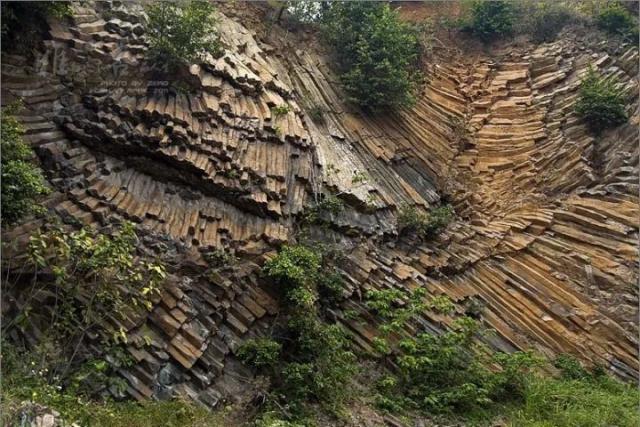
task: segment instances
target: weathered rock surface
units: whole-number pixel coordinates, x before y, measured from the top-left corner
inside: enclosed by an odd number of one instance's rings
[[[223,57],[192,66],[182,78],[189,90],[167,89],[144,61],[146,43],[137,5],[119,6],[108,16],[92,5],[76,6],[72,24],[53,23],[46,51],[33,65],[18,57],[2,57],[2,98],[22,97],[27,107],[21,118],[56,191],[47,199],[48,208],[95,228],[123,218],[136,222],[149,248],[160,243],[179,259],[162,296],[150,313],[137,313],[122,325],[130,337],[128,348],[137,363],[122,373],[131,396],[164,398],[179,393],[213,406],[243,389],[244,369],[232,356],[240,342],[265,330],[279,307],[258,276],[259,265],[278,244],[290,240],[293,220],[322,188],[341,194],[349,209],[332,220],[336,238],[345,242],[347,259],[340,268],[347,282],[347,300],[335,314],[351,333],[356,343],[367,350],[375,333],[374,324],[350,320],[343,311],[355,310],[367,316],[362,299],[367,289],[425,287],[430,293],[450,295],[462,313],[471,303],[483,305],[482,321],[497,331],[490,344],[504,350],[532,347],[548,355],[569,352],[590,363],[602,364],[623,377],[637,377],[638,341],[638,99],[630,99],[631,122],[594,139],[572,109],[580,79],[590,64],[618,77],[637,95],[638,48],[623,45],[616,48],[564,34],[556,42],[528,48],[516,48],[488,57],[435,57],[426,71],[428,81],[414,108],[380,117],[365,116],[346,104],[324,55],[274,33],[271,46],[248,28],[255,10],[245,3],[221,17],[221,32],[228,47]],[[394,239],[394,214],[403,201],[428,207],[438,200],[444,192],[455,207],[457,219],[437,240],[416,245]],[[201,253],[213,248],[230,248],[243,259],[237,266],[207,275]],[[31,221],[4,234],[4,239],[17,243],[5,256],[19,255],[39,221]],[[432,331],[446,327],[447,319],[425,315],[423,324]],[[354,170],[367,174],[367,185],[351,185]],[[323,113],[318,124],[308,116],[312,108]],[[276,116],[272,107],[287,105],[289,112]]]

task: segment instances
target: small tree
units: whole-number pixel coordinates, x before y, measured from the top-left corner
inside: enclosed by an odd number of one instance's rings
[[[468,29],[474,34],[485,42],[500,37],[511,34],[513,28],[514,16],[514,9],[513,5],[505,1],[476,1],[472,4],[471,13],[471,19]]]
[[[618,126],[627,121],[627,114],[625,110],[625,93],[617,79],[610,77],[608,78],[601,75],[592,68],[590,68],[580,86],[579,97],[575,105],[575,110],[585,121],[588,127],[597,134],[606,129]]]
[[[17,120],[13,115],[18,108],[17,104],[10,107],[3,109],[0,130],[1,148],[2,152],[1,161],[1,191],[2,225],[10,225],[15,223],[25,216],[41,210],[36,203],[38,196],[48,193],[48,189],[45,184],[45,180],[40,169],[32,163],[33,153],[32,149],[22,141],[24,130]]]
[[[367,109],[374,111],[409,105],[413,102],[419,81],[418,60],[419,46],[416,31],[411,25],[403,22],[399,19],[398,13],[385,3],[379,2],[359,2],[336,2],[323,14],[324,24],[324,35],[335,51],[342,82],[350,100]]]
[[[186,3],[164,2],[154,2],[148,7],[147,12],[149,19],[147,25],[147,33],[149,37],[151,59],[154,63],[174,69],[184,63],[192,63],[203,59],[206,54],[218,55],[222,49],[216,27],[217,22],[214,16],[215,7],[207,1],[190,1]]]

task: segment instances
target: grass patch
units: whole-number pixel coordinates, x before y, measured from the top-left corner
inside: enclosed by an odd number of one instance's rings
[[[564,379],[534,377],[528,383],[522,404],[512,409],[508,417],[510,425],[522,427],[603,427],[607,426],[632,427],[640,425],[640,417],[638,409],[640,400],[640,394],[637,388],[622,383],[610,377],[604,376],[598,378]]]

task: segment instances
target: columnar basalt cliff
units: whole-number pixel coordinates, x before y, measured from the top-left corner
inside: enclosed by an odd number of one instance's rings
[[[277,302],[259,274],[259,266],[284,242],[292,241],[296,220],[321,192],[339,194],[348,208],[328,218],[331,232],[326,238],[340,243],[347,259],[339,268],[347,283],[346,300],[334,314],[363,349],[371,349],[375,319],[366,325],[344,314],[348,309],[367,315],[362,299],[367,289],[425,287],[431,295],[447,294],[462,313],[472,304],[483,306],[482,321],[496,332],[488,343],[502,350],[533,348],[549,356],[568,351],[587,363],[603,365],[621,377],[637,378],[638,342],[638,98],[634,95],[629,123],[595,138],[572,110],[580,80],[590,65],[618,78],[637,95],[638,48],[631,45],[611,45],[580,34],[564,33],[555,42],[532,46],[507,45],[491,54],[434,54],[425,70],[426,80],[415,107],[391,114],[369,116],[347,105],[327,58],[311,33],[289,33],[260,21],[264,10],[253,4],[221,5],[219,30],[226,48],[223,56],[192,65],[177,78],[183,87],[157,74],[145,61],[147,46],[140,5],[89,3],[75,6],[69,21],[51,21],[50,38],[35,60],[4,54],[2,62],[2,101],[23,98],[26,107],[19,117],[55,191],[45,201],[49,209],[80,224],[100,229],[123,218],[133,221],[142,235],[140,251],[160,255],[170,264],[170,281],[150,312],[134,312],[124,323],[113,319],[109,327],[128,331],[127,348],[137,363],[119,373],[128,381],[128,394],[138,399],[182,394],[212,406],[245,390],[247,370],[235,359],[234,350],[247,338],[263,334],[279,311]],[[437,239],[423,243],[397,237],[395,221],[399,205],[406,203],[430,207],[443,197],[453,204],[457,218]],[[7,258],[21,257],[30,234],[43,223],[35,219],[4,233],[4,241],[16,242],[2,254]],[[212,272],[204,258],[210,250],[227,248],[239,257],[236,264]],[[424,314],[423,323],[434,330],[446,328],[446,318]],[[2,307],[7,314],[21,309],[19,294]],[[354,171],[367,175],[364,185],[351,185]],[[321,120],[311,120],[311,110],[322,112]],[[27,331],[28,340],[37,340],[38,331]],[[287,106],[285,114],[273,112],[277,106]]]

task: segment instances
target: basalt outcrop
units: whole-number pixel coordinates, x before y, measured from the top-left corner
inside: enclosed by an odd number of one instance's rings
[[[208,57],[171,80],[147,64],[143,9],[133,4],[88,3],[75,6],[70,20],[51,22],[50,38],[34,60],[5,54],[2,63],[2,102],[21,97],[26,107],[19,117],[54,190],[45,203],[48,208],[70,222],[101,229],[123,218],[138,224],[141,252],[160,254],[169,262],[170,279],[150,312],[138,312],[109,326],[128,331],[127,348],[137,363],[119,372],[128,382],[127,394],[137,398],[164,398],[178,393],[213,406],[250,386],[249,372],[233,357],[239,343],[266,330],[278,312],[277,300],[259,275],[260,266],[280,244],[293,240],[297,217],[323,193],[339,194],[347,206],[343,213],[326,215],[331,228],[323,237],[341,245],[347,259],[338,267],[346,281],[345,301],[333,314],[363,349],[370,349],[376,323],[364,307],[363,297],[368,289],[425,287],[430,294],[450,296],[460,312],[480,306],[482,323],[496,331],[488,340],[493,347],[506,351],[533,348],[544,354],[571,353],[587,363],[602,365],[625,378],[637,378],[638,342],[638,48],[566,31],[554,42],[535,46],[509,44],[488,53],[435,52],[425,67],[425,84],[414,108],[372,117],[346,104],[329,58],[310,33],[290,33],[275,25],[269,28],[260,6],[247,3],[221,5],[219,30],[226,48],[221,58]],[[572,110],[580,80],[589,66],[619,78],[630,90],[629,123],[595,138]],[[455,207],[456,219],[437,239],[423,242],[398,237],[395,222],[398,207],[405,202],[428,208],[444,197]],[[4,233],[5,258],[21,258],[29,235],[43,223],[35,219]],[[213,249],[233,251],[239,262],[213,271],[204,258]],[[425,313],[420,322],[429,330],[445,329],[449,319]],[[20,310],[20,296],[3,304],[5,315]],[[344,312],[354,310],[371,321],[354,320]],[[367,176],[364,184],[352,184],[355,171]],[[27,339],[37,341],[37,331],[28,331]]]

